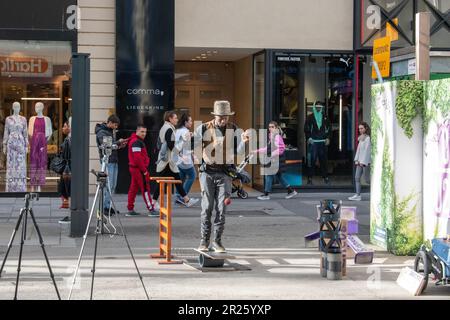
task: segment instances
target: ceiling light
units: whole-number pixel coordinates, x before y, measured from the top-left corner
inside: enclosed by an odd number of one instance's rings
[[[216,54],[219,52],[216,50],[214,50],[213,53]]]
[[[35,97],[37,98],[32,97],[34,98],[21,98],[21,100],[36,100],[40,101],[38,100],[47,101],[58,101],[62,99],[58,98],[43,98]]]
[[[201,56],[206,56],[206,53],[202,53]]]

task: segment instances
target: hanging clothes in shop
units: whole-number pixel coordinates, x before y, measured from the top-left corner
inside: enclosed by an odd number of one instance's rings
[[[28,143],[27,122],[25,117],[19,116],[8,116],[5,121],[5,129],[3,139],[3,147],[6,148],[7,157],[6,164],[6,192],[26,192],[26,175],[27,171],[26,164],[26,158]]]
[[[41,186],[45,185],[45,180],[47,168],[47,147],[46,128],[45,117],[36,117],[34,121],[34,125],[33,134],[31,138],[30,149],[30,172],[31,186]]]

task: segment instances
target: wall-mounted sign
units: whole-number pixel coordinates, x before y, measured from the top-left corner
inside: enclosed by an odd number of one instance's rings
[[[384,37],[375,40],[373,50],[373,59],[377,64],[382,77],[390,77],[390,62],[391,40],[389,37]],[[374,67],[372,67],[372,78],[375,79],[377,78],[377,74]]]
[[[416,73],[416,59],[412,59],[408,60],[408,75],[415,75]]]
[[[392,43],[392,41],[396,41],[399,39],[399,35],[397,30],[388,22],[386,24],[386,36],[390,38]],[[398,26],[398,18],[396,18],[392,20],[397,28]]]
[[[0,56],[0,72],[1,76],[26,77],[52,77],[52,65],[47,59],[36,57],[12,56]]]

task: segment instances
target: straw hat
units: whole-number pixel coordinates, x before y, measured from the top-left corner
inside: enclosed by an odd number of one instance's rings
[[[214,104],[214,111],[210,114],[217,116],[231,116],[235,114],[235,112],[232,112],[231,109],[230,102],[226,101],[215,101]]]

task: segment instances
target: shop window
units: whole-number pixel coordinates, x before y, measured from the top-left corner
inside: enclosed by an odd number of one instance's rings
[[[354,121],[353,92],[354,64],[352,55],[319,55],[289,54],[280,52],[274,53],[273,78],[273,95],[272,105],[274,117],[282,129],[286,148],[285,154],[287,161],[286,176],[292,186],[333,187],[347,187],[352,185],[354,143]]]
[[[29,41],[10,41],[0,40],[0,140],[2,144],[2,151],[0,155],[0,192],[25,192],[29,191],[56,192],[59,176],[49,170],[49,164],[51,160],[59,151],[59,146],[65,138],[61,130],[64,122],[68,120],[71,114],[70,81],[70,74],[71,42]],[[17,103],[13,109],[14,102],[19,102],[20,110]],[[43,104],[43,111],[39,110]]]

